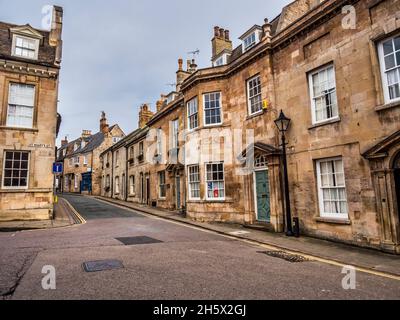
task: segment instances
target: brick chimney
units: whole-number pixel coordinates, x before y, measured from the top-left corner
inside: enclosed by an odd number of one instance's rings
[[[92,134],[93,133],[89,130],[82,130],[82,134],[81,137],[82,139],[89,138]]]
[[[51,29],[49,37],[49,42],[50,46],[56,47],[56,54],[55,63],[59,65],[61,63],[62,55],[62,38],[63,16],[63,8],[59,6],[53,6]]]
[[[187,71],[183,70],[183,59],[180,58],[178,61],[178,71],[175,73],[177,74],[176,89],[177,92],[180,92],[182,83],[183,83],[185,79],[186,79],[190,76],[190,72],[188,71],[190,68],[191,61],[189,59],[187,62]],[[157,109],[158,111],[158,106]]]
[[[68,143],[68,140],[66,136],[64,140],[61,140],[61,147],[63,147],[67,145],[68,145],[69,141]]]
[[[107,134],[109,131],[109,126],[107,122],[106,116],[104,111],[103,111],[101,116],[100,123],[100,132],[104,133],[102,134]]]
[[[224,29],[217,26],[215,27],[214,28],[214,36],[212,40],[212,60],[218,55],[225,50],[227,50],[232,51],[233,47],[232,42],[230,39],[230,34],[229,30],[224,30]]]
[[[157,102],[156,105],[157,113],[161,111],[165,103],[166,97],[164,94],[161,94],[160,98]]]
[[[153,117],[154,113],[150,111],[149,107],[147,104],[143,104],[140,108],[139,117],[139,128],[144,128],[152,117]]]

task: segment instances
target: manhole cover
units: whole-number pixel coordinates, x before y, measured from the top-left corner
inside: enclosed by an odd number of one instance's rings
[[[115,260],[102,260],[100,261],[95,261],[87,262],[83,263],[83,267],[86,272],[97,272],[111,270],[119,269],[123,269],[124,267],[121,261]]]
[[[299,255],[292,254],[282,251],[262,251],[264,252],[259,252],[257,253],[265,254],[272,257],[277,258],[279,258],[288,261],[292,263],[296,263],[307,262],[311,261],[311,260]]]
[[[141,237],[129,237],[117,238],[115,239],[128,246],[133,245],[154,244],[158,243],[160,243],[164,242],[153,238],[152,238],[144,236],[139,236]]]

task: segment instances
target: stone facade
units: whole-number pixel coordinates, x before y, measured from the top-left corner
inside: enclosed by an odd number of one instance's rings
[[[80,193],[96,195],[101,195],[102,164],[100,160],[100,155],[108,148],[122,139],[125,135],[118,125],[109,126],[103,112],[100,122],[100,131],[92,135],[91,131],[87,130],[83,130],[81,137],[71,142],[64,140],[61,147],[57,150],[57,162],[63,162],[64,166],[64,171],[59,181],[59,187],[61,192],[72,193]]]
[[[184,177],[185,185],[183,207],[191,218],[204,221],[220,221],[254,225],[278,232],[284,231],[286,227],[283,174],[281,136],[274,121],[282,110],[292,121],[286,134],[290,201],[293,216],[299,220],[301,234],[392,252],[400,253],[400,224],[399,220],[400,184],[400,88],[395,73],[400,77],[400,0],[329,0],[319,1],[297,0],[283,9],[282,14],[270,22],[266,19],[262,26],[255,25],[241,37],[242,45],[232,50],[228,31],[215,26],[212,43],[213,67],[196,70],[195,62],[189,62],[190,68],[183,75],[180,60],[178,92],[179,98],[168,102],[165,110],[158,105],[156,115],[146,123],[149,127],[148,140],[150,196],[145,203],[172,210],[176,209],[175,176]],[[175,165],[175,173],[162,179],[166,189],[160,200],[160,172],[169,171],[168,160],[162,158],[170,151],[170,122],[179,118],[179,130],[186,130],[179,147],[185,170]],[[165,134],[161,155],[154,148],[154,130],[160,130]],[[225,60],[213,60],[225,54]]]
[[[53,217],[53,182],[52,165],[55,155],[55,143],[57,127],[57,108],[59,77],[61,59],[62,43],[61,37],[63,12],[62,7],[53,7],[53,13],[52,30],[50,32],[37,30],[28,25],[19,26],[0,22],[0,169],[0,220],[44,220]]]

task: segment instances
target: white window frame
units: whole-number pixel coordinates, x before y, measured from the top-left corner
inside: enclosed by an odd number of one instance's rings
[[[7,127],[32,129],[34,126],[35,111],[36,99],[36,86],[31,84],[26,84],[14,82],[10,82],[9,85],[8,97],[7,106],[6,125]],[[33,88],[33,93],[34,91],[32,105],[28,105],[16,104],[11,103],[11,90],[13,86],[22,87],[29,87]],[[10,123],[9,118],[10,106],[16,106],[16,112],[18,108],[20,108],[31,109],[32,113],[30,125],[25,126],[12,124]],[[27,118],[29,117],[24,117]]]
[[[247,96],[248,110],[248,114],[251,116],[259,114],[263,112],[262,90],[261,76],[260,74],[257,75],[247,80],[246,84],[247,88]],[[256,95],[252,97],[250,95],[250,83],[257,79],[259,79],[260,85],[260,92],[259,94],[261,100],[260,101],[260,110],[258,110],[254,112],[252,112],[252,103],[251,99],[257,97],[258,95]]]
[[[196,130],[198,127],[199,129],[199,110],[198,97],[196,96],[187,102],[187,112],[188,116],[187,118],[188,122],[188,126],[187,127],[189,132]],[[197,119],[196,124],[197,122],[197,126],[193,127],[191,127],[191,119],[194,117],[198,118]],[[191,113],[191,109],[192,105],[194,108],[194,102],[197,110],[195,113]]]
[[[243,46],[244,50],[243,51],[245,52],[249,50],[253,47],[259,42],[257,38],[259,35],[257,31],[254,31],[243,39]],[[254,35],[254,41],[252,41],[247,44],[246,43],[248,39],[253,38]]]
[[[162,137],[163,130],[160,128],[156,130],[156,140],[157,138],[156,145],[156,150],[157,156],[161,158],[163,154],[163,136]]]
[[[166,172],[167,171],[159,171],[158,174],[158,193],[159,199],[164,200],[166,199],[167,193],[166,173]],[[165,195],[163,196],[161,193],[161,186],[163,186],[164,186]],[[164,184],[162,185],[161,182],[161,174],[164,174]]]
[[[196,165],[191,165],[187,167],[188,186],[189,192],[189,200],[201,200],[201,180],[200,165]],[[198,174],[199,180],[197,181],[191,181],[191,177],[194,175],[190,173],[190,169],[196,167],[198,168]],[[192,194],[193,188],[192,190],[192,185],[193,185],[196,184],[198,185],[199,197],[193,197]]]
[[[210,163],[205,163],[205,167],[204,165],[205,173],[204,171],[205,177],[205,187],[206,193],[205,191],[207,201],[225,201],[226,197],[226,181],[225,176],[226,178],[225,171],[225,166],[224,162],[208,162]],[[208,181],[207,176],[207,165],[212,165],[215,164],[222,164],[223,168],[223,173],[224,177],[223,182],[224,193],[224,197],[219,197],[217,198],[208,196],[208,183],[211,181]],[[218,181],[216,180],[212,180],[213,182]],[[219,179],[218,182],[220,182]]]
[[[393,44],[393,39],[400,37],[400,34],[396,34],[396,35],[385,39],[381,41],[378,45],[379,61],[381,72],[381,78],[383,87],[385,104],[394,103],[400,101],[400,97],[392,99],[390,97],[388,80],[385,62],[385,58],[383,44],[388,41],[391,40]],[[395,67],[391,70],[398,69],[398,73],[399,85],[400,87],[400,67]],[[394,53],[395,59],[397,59],[396,55],[397,54],[395,53],[400,51],[395,49]],[[400,66],[400,61],[398,63]]]
[[[88,162],[87,155],[84,155],[83,158],[83,165],[88,165]]]
[[[19,57],[25,59],[34,60],[38,60],[40,39],[37,39],[33,38],[17,34],[14,34],[13,36],[12,49],[12,56]],[[18,55],[16,52],[17,46],[17,39],[19,38],[23,40],[30,41],[34,42],[35,47],[34,49],[30,49],[24,48],[22,50],[34,51],[34,56],[32,57],[27,57],[22,55]]]
[[[346,177],[344,167],[344,162],[343,157],[336,157],[333,158],[320,159],[316,161],[317,184],[318,190],[318,199],[320,215],[321,218],[328,218],[343,220],[349,220],[349,210],[347,192],[346,181]],[[343,173],[344,186],[330,186],[326,189],[344,189],[346,197],[346,207],[347,213],[339,213],[325,212],[323,191],[321,175],[321,163],[331,162],[338,161],[338,160],[342,161]]]
[[[2,189],[5,190],[28,190],[29,188],[29,183],[30,167],[31,155],[29,151],[21,150],[4,150],[3,155],[3,162],[2,181]],[[5,173],[6,159],[6,155],[7,151],[12,153],[16,152],[27,153],[28,155],[28,160],[26,184],[26,186],[6,186],[4,185],[5,179]]]
[[[222,92],[220,91],[216,91],[214,92],[204,93],[203,96],[203,119],[204,127],[210,127],[219,126],[223,124],[223,120],[222,101]],[[218,123],[207,124],[206,121],[206,108],[205,103],[206,105],[205,96],[212,94],[219,94],[219,101],[220,119],[221,121]]]
[[[119,176],[116,176],[115,179],[115,195],[119,195],[120,193],[120,181]]]
[[[75,156],[73,159],[73,163],[74,165],[78,164],[79,165],[80,164],[80,160],[79,156]]]
[[[131,175],[129,178],[129,195],[131,196],[135,196],[136,194],[136,179],[135,175]]]
[[[172,121],[171,122],[171,129],[172,138],[171,149],[175,149],[179,148],[179,118]]]
[[[308,74],[311,103],[312,120],[312,124],[315,125],[322,124],[328,122],[341,119],[340,118],[340,114],[339,105],[337,97],[337,93],[336,72],[335,67],[333,63],[329,63],[331,64],[325,65],[323,66],[315,70],[314,70]],[[334,77],[335,91],[334,91],[336,99],[336,103],[337,115],[330,118],[325,119],[317,121],[316,114],[316,106],[314,92],[313,76],[325,70],[325,71],[331,68],[332,68],[333,70]]]

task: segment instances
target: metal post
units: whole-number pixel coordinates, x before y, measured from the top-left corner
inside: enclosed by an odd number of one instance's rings
[[[286,220],[287,230],[286,235],[290,237],[294,235],[293,232],[293,228],[291,214],[290,198],[289,193],[289,187],[288,172],[287,165],[286,140],[285,135],[286,134],[282,133],[282,137],[283,159],[284,175],[285,193],[285,200],[286,216]]]

